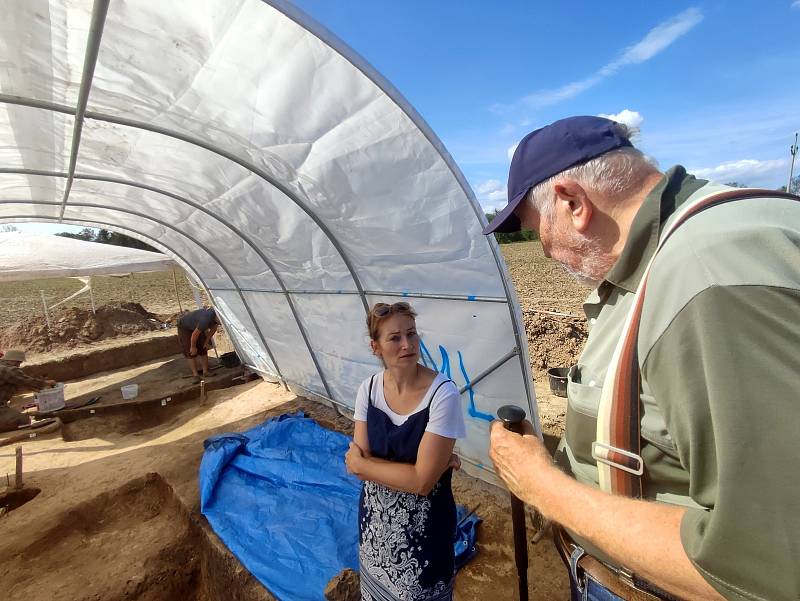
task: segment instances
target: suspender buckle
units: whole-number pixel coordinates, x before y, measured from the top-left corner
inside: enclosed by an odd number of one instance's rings
[[[620,567],[617,571],[617,575],[624,583],[632,588],[638,588],[635,582],[633,573],[626,568]]]
[[[644,467],[644,463],[641,456],[624,449],[619,448],[595,440],[592,444],[592,455],[595,460],[610,466],[638,476],[643,475]]]

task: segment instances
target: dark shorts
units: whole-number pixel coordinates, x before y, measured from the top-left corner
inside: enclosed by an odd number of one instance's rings
[[[19,412],[9,406],[5,403],[0,403],[0,432],[14,431],[17,430],[18,426],[27,425],[30,423],[30,416]]]
[[[191,339],[193,331],[178,327],[178,336],[181,350],[185,357],[190,358]],[[205,332],[201,332],[196,342],[197,356],[206,356],[209,351],[205,348],[206,340]]]

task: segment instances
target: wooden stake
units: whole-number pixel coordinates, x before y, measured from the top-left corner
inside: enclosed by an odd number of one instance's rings
[[[16,457],[15,487],[15,490],[20,490],[23,488],[22,467],[22,445],[16,447],[15,451]]]
[[[172,272],[175,292],[177,301],[179,306],[179,310],[181,313],[183,312],[180,297],[178,290],[177,279],[175,270],[173,267]]]
[[[45,297],[44,291],[40,290],[41,297],[44,309],[44,312],[48,329],[49,330],[51,329],[51,325],[47,303]]]

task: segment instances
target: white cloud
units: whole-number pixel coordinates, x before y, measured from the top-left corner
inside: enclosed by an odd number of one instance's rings
[[[498,179],[491,179],[479,183],[474,186],[477,198],[483,207],[488,210],[504,206],[507,200],[507,194],[506,185]]]
[[[616,68],[629,64],[638,64],[648,60],[666,48],[702,21],[703,17],[702,13],[696,8],[689,8],[671,19],[657,26],[649,32],[641,41],[626,49],[621,58],[607,66],[604,69],[610,66]]]
[[[628,109],[624,109],[616,114],[599,114],[598,116],[610,119],[617,122],[628,126],[631,140],[638,145],[641,141],[641,125],[645,118],[637,111],[632,111]]]
[[[703,15],[698,8],[689,8],[670,19],[658,25],[647,33],[640,41],[624,50],[619,58],[607,64],[593,74],[583,79],[572,82],[558,88],[538,91],[531,94],[522,99],[521,103],[530,108],[540,108],[553,105],[576,96],[599,83],[606,78],[612,76],[623,67],[642,63],[650,59],[665,49],[678,39],[687,33],[703,20]],[[494,110],[502,110],[507,107],[495,106]]]
[[[788,159],[759,160],[751,159],[743,159],[728,162],[712,167],[693,169],[689,169],[689,172],[700,178],[716,181],[721,183],[736,182],[749,186],[774,186],[774,182],[787,167]]]
[[[597,116],[606,118],[628,126],[633,129],[639,129],[644,120],[644,119],[640,112],[625,109],[615,114],[600,114]]]
[[[800,0],[794,0],[791,5],[791,8],[798,9],[800,9]]]
[[[476,185],[475,189],[478,194],[485,194],[499,190],[504,188],[502,182],[496,179],[491,179],[480,183]]]

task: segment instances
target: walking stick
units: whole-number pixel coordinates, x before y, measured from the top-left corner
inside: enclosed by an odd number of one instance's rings
[[[515,560],[518,578],[519,594],[519,601],[528,601],[528,583],[527,579],[528,557],[527,538],[524,506],[523,502],[512,493],[510,493],[513,531],[514,535]],[[523,431],[523,422],[526,416],[525,411],[519,407],[511,405],[506,405],[498,408],[497,415],[507,429],[520,435]]]

